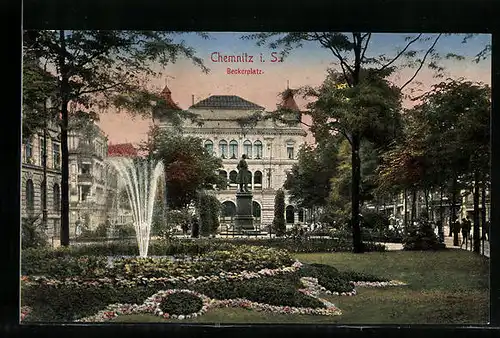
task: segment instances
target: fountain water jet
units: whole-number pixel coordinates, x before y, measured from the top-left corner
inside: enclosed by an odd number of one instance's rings
[[[107,159],[107,163],[115,168],[119,175],[119,178],[125,187],[132,212],[135,231],[138,244],[140,257],[146,257],[148,252],[149,241],[156,193],[159,179],[164,175],[164,168],[163,163],[149,159],[117,157],[111,157]]]

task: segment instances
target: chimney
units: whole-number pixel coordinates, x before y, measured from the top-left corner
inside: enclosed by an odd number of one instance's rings
[[[192,105],[196,104],[195,103],[195,96],[196,95],[192,94]]]

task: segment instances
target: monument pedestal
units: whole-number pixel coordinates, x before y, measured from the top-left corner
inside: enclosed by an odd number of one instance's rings
[[[251,192],[236,192],[236,205],[235,226],[235,230],[240,231],[254,230],[253,219],[252,203],[253,199],[252,198],[253,196]]]

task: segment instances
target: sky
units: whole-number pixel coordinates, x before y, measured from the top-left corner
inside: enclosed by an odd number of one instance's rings
[[[274,50],[266,46],[257,46],[255,41],[240,39],[247,33],[211,32],[210,39],[205,39],[194,33],[184,33],[177,36],[175,41],[182,41],[196,50],[196,55],[203,59],[204,63],[210,70],[207,75],[189,60],[181,59],[163,69],[153,63],[152,68],[163,73],[162,77],[149,79],[150,86],[160,92],[167,83],[171,91],[173,99],[181,108],[186,109],[192,105],[192,95],[197,102],[212,95],[236,95],[262,106],[272,111],[280,101],[279,94],[286,89],[288,83],[290,88],[296,88],[307,85],[318,86],[324,81],[328,67],[340,69],[332,53],[315,42],[307,42],[301,48],[295,49],[281,62],[273,62],[272,52],[279,54],[280,50]],[[438,52],[444,54],[452,53],[465,56],[465,60],[443,60],[447,77],[456,78],[463,77],[469,80],[491,84],[491,58],[478,63],[473,62],[474,57],[487,44],[491,44],[491,35],[483,34],[472,37],[466,44],[462,43],[464,35],[443,35],[436,46]],[[134,118],[129,114],[111,110],[101,115],[99,124],[112,144],[129,142],[137,143],[145,139],[151,123],[149,119]],[[384,54],[388,57],[396,55],[405,45],[405,37],[418,35],[407,33],[403,34],[386,33],[372,35],[366,57]],[[443,80],[434,78],[432,71],[422,67],[412,86],[422,92],[429,90],[432,85]],[[415,70],[405,69],[390,77],[394,83],[400,85],[407,81]],[[226,59],[227,63],[217,57],[245,55],[252,56],[252,62],[239,63]],[[425,34],[431,40],[416,44],[414,48],[418,50],[426,50],[432,43],[437,34]],[[228,69],[256,69],[259,74],[246,75],[242,74],[228,74]],[[300,108],[305,108],[306,100],[296,96],[296,101]],[[402,103],[409,107],[412,103],[408,100]],[[308,141],[313,141],[310,135]]]

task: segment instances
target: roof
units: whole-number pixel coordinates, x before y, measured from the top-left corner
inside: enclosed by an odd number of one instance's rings
[[[108,147],[108,156],[132,156],[130,157],[138,156],[138,150],[130,143],[124,143],[122,144],[109,144]]]
[[[264,110],[265,108],[261,106],[244,99],[238,96],[232,95],[213,95],[191,106],[190,108],[201,109],[220,109],[243,110]]]
[[[166,102],[166,107],[167,109],[178,110],[182,110],[173,100],[171,94],[171,92],[167,85],[166,85],[161,93]]]
[[[300,110],[297,104],[294,99],[294,91],[290,89],[286,89],[282,96],[282,101],[279,107],[282,108],[288,109],[299,112]]]

